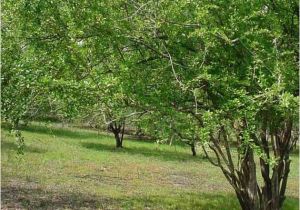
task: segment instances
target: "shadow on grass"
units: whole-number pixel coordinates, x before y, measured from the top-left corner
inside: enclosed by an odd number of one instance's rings
[[[35,125],[29,125],[31,126],[22,127],[21,130],[29,132],[42,134],[53,135],[59,137],[61,137],[73,139],[81,139],[79,140],[88,139],[111,138],[114,139],[113,134],[111,133],[106,133],[108,134],[101,133],[91,132],[91,130],[71,130],[67,128],[59,127],[50,127]],[[154,141],[150,139],[144,140],[145,139],[140,139],[136,136],[130,136],[132,135],[128,136],[127,137],[126,141],[130,141],[148,144],[149,143],[153,143]],[[101,131],[104,132],[106,131]]]
[[[49,135],[53,135],[57,137],[61,137],[66,138],[83,140],[86,139],[91,139],[108,138],[112,138],[113,141],[114,138],[112,133],[100,133],[92,132],[90,131],[92,130],[71,130],[67,128],[61,127],[49,127],[41,125],[30,125],[26,126],[21,126],[20,130],[33,133]],[[126,141],[134,142],[138,142],[140,144],[147,144],[155,142],[156,141],[148,138],[145,139],[142,137],[131,135],[125,135],[126,139]],[[174,143],[173,141],[173,146],[183,147],[187,146],[183,143],[179,141],[175,141]],[[9,130],[9,125],[6,123],[2,123],[1,128],[6,129],[4,130]],[[104,132],[106,131],[101,131]]]
[[[146,157],[152,157],[163,160],[172,161],[206,161],[205,157],[199,155],[199,156],[194,157],[190,154],[180,152],[172,151],[158,150],[154,148],[152,149],[144,147],[138,147],[132,146],[124,148],[116,148],[112,145],[108,145],[99,143],[84,142],[80,144],[85,148],[100,151],[105,151],[135,155],[142,155]]]
[[[22,130],[25,131],[29,132],[42,134],[53,135],[59,137],[61,137],[73,139],[95,139],[101,137],[106,137],[103,135],[90,132],[78,131],[74,131],[62,128],[52,127],[37,126],[35,125],[36,126],[31,126],[23,127]]]
[[[3,209],[174,209],[187,210],[191,209],[206,210],[236,210],[240,209],[237,199],[233,195],[219,194],[189,193],[183,192],[179,194],[159,195],[151,196],[129,197],[116,198],[105,196],[97,196],[90,194],[90,195],[77,192],[65,192],[45,190],[37,187],[21,186],[1,186],[1,203]],[[294,210],[298,209],[299,201],[296,199],[291,199],[289,198],[285,201],[283,210]]]
[[[157,196],[141,197],[129,198],[125,200],[122,207],[125,209],[132,209],[133,206],[135,210],[136,209],[167,209],[194,210],[240,210],[241,208],[236,197],[231,194],[221,194],[191,193],[183,192],[174,196],[171,195],[167,196]],[[298,210],[299,204],[299,200],[294,198],[288,198],[285,200],[282,210]]]
[[[88,139],[111,138],[113,138],[112,133],[110,133],[104,134],[105,131],[101,131],[104,133],[96,133],[96,131],[88,130],[70,130],[73,128],[55,127],[50,127],[39,125],[30,125],[28,126],[22,126],[20,129],[23,131],[40,134],[53,135],[59,137],[74,139],[81,139],[79,140]],[[127,136],[131,139],[126,139],[126,140],[139,142],[142,143],[153,143],[154,141],[150,139],[145,140],[141,139],[140,139],[136,136]],[[6,124],[2,124],[2,128],[8,130],[9,130],[9,126]]]
[[[13,142],[9,142],[5,141],[2,140],[1,143],[1,150],[12,150],[17,151],[18,149],[17,144]],[[24,152],[33,153],[44,153],[47,151],[43,149],[30,146],[26,146],[25,144]]]
[[[125,200],[122,207],[125,209],[132,209],[133,206],[135,210],[136,209],[163,209],[198,210],[239,210],[240,208],[237,199],[232,195],[211,194],[199,193],[191,193],[183,192],[180,194],[164,196],[157,196],[139,197],[129,198]]]
[[[291,155],[298,156],[299,154],[299,146],[296,147],[292,150]]]
[[[40,188],[27,187],[21,186],[9,186],[5,187],[1,186],[1,204],[3,209],[78,209],[82,208],[95,209],[106,209],[113,204],[111,199],[102,197],[97,197],[80,194],[73,193],[59,192],[53,192],[44,190]]]
[[[75,193],[44,190],[40,188],[8,186],[8,187],[1,187],[2,193],[1,200],[2,204],[2,208],[7,209],[84,209],[179,209],[186,210],[191,209],[216,210],[214,209],[232,210],[239,209],[236,199],[232,196],[205,194],[195,194],[185,193],[174,195],[150,196],[113,198],[113,197],[89,195],[80,193]]]

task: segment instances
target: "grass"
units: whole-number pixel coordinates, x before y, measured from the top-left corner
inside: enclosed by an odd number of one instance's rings
[[[205,159],[201,153],[196,157],[192,157],[189,147],[180,146],[158,145],[152,142],[124,139],[124,149],[114,149],[114,140],[111,136],[84,129],[48,127],[35,124],[24,129],[23,133],[26,142],[25,155],[20,157],[16,155],[16,145],[13,138],[3,126],[1,136],[2,156],[2,178],[1,182],[2,194],[2,208],[49,209],[179,209],[218,209],[227,210],[240,209],[234,193],[218,168],[214,167]],[[292,166],[287,191],[288,198],[285,203],[284,210],[298,209],[299,202],[298,197],[298,154],[292,156]]]

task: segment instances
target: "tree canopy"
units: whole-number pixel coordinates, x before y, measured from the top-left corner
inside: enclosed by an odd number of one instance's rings
[[[297,140],[298,112],[299,76],[298,78],[299,5],[297,1],[274,0],[254,1],[185,1],[181,0],[171,1],[82,1],[8,0],[3,3],[2,30],[3,41],[2,50],[2,115],[4,119],[10,121],[15,129],[20,120],[27,120],[39,113],[55,112],[69,119],[83,114],[103,116],[113,132],[119,137],[126,119],[134,115],[145,115],[142,126],[162,139],[175,135],[192,146],[199,145],[213,165],[218,166],[234,189],[243,209],[279,209],[283,203],[290,162],[289,155]],[[255,154],[260,158],[261,172],[264,182],[260,187],[256,175]],[[233,158],[233,154],[238,154],[238,158]]]

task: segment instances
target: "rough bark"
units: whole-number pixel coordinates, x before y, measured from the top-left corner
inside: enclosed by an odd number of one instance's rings
[[[245,210],[281,210],[285,199],[285,193],[289,171],[290,171],[290,160],[289,155],[296,142],[291,136],[292,126],[292,121],[286,120],[269,133],[267,124],[262,126],[261,132],[258,138],[255,133],[251,134],[251,138],[254,140],[254,144],[262,149],[265,155],[260,157],[259,161],[261,174],[263,179],[263,185],[260,187],[257,180],[256,173],[256,163],[254,158],[255,152],[250,144],[244,145],[239,153],[237,165],[235,165],[232,159],[230,145],[229,145],[225,129],[221,127],[220,131],[224,134],[217,137],[211,136],[211,143],[209,147],[215,155],[215,160],[212,159],[207,152],[205,147],[203,147],[204,152],[210,162],[221,169],[226,178],[234,189],[242,209]],[[238,145],[242,145],[244,140],[240,132],[237,136]],[[271,156],[277,160],[276,164],[270,165],[269,159]]]
[[[252,149],[248,148],[247,149],[245,156],[244,154],[244,158],[242,161],[240,170],[238,174],[240,183],[241,184],[240,188],[236,192],[242,199],[239,200],[240,204],[244,210],[259,210],[260,208],[259,195],[259,191],[257,182],[256,171],[256,165],[254,159],[254,153]]]
[[[116,142],[116,148],[121,148],[123,147],[122,142],[123,144],[123,140],[125,128],[125,122],[118,123],[114,122],[112,122],[111,124],[110,122],[108,129],[109,127],[109,130],[113,132]]]
[[[193,144],[192,142],[191,147],[192,155],[195,156],[196,156],[196,150],[194,142]]]
[[[116,142],[116,147],[118,148],[122,148],[123,146],[122,145],[122,141],[119,135],[119,133],[114,133],[115,138]]]

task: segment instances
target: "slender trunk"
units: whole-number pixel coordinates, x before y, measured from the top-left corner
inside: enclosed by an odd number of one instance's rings
[[[122,148],[122,141],[120,137],[118,132],[114,132],[114,134],[116,142],[116,147],[118,148]]]
[[[125,127],[125,120],[122,124],[121,138],[121,143],[122,145],[124,135]]]
[[[271,136],[271,144],[273,149],[274,155],[277,160],[276,165],[272,166],[272,176],[270,173],[270,165],[263,160],[261,160],[261,170],[264,180],[264,185],[262,189],[262,198],[263,202],[264,210],[278,210],[282,208],[285,197],[285,193],[288,176],[290,169],[290,161],[289,154],[291,151],[294,144],[292,137],[291,139],[292,125],[292,121],[288,120],[283,124],[283,129],[279,129],[275,130]],[[267,137],[261,139],[263,143],[264,141],[267,147]],[[265,149],[265,152],[269,155],[269,151]]]
[[[241,190],[236,190],[235,192],[238,199],[240,205],[242,209],[243,210],[252,210],[248,202],[247,203],[247,199],[245,199],[245,195],[243,194]]]
[[[193,144],[192,142],[191,147],[192,155],[195,156],[196,156],[196,150],[194,142]]]
[[[285,199],[285,193],[289,171],[290,171],[290,160],[289,155],[296,141],[291,138],[292,124],[292,120],[287,120],[280,125],[270,129],[266,123],[262,128],[260,138],[257,137],[255,133],[251,136],[255,144],[263,150],[264,156],[260,156],[260,169],[263,180],[263,186],[259,187],[256,175],[256,164],[254,158],[254,150],[251,145],[244,147],[240,147],[240,151],[238,157],[237,165],[235,167],[231,158],[230,150],[226,135],[223,137],[226,154],[220,145],[220,136],[216,139],[211,134],[211,141],[214,145],[208,145],[215,155],[216,161],[212,160],[207,153],[205,147],[203,147],[206,156],[213,165],[220,167],[223,173],[229,182],[234,188],[242,210],[281,210]],[[237,128],[237,140],[240,146],[244,141],[238,126]],[[271,157],[276,159],[276,163],[271,165],[269,161]],[[271,156],[271,151],[274,154]]]
[[[241,164],[241,170],[239,174],[239,178],[241,185],[241,189],[236,190],[236,193],[239,199],[240,204],[243,210],[259,210],[260,208],[260,203],[259,192],[256,174],[256,167],[254,159],[254,153],[252,149],[251,148],[247,148],[246,154],[245,154]]]

